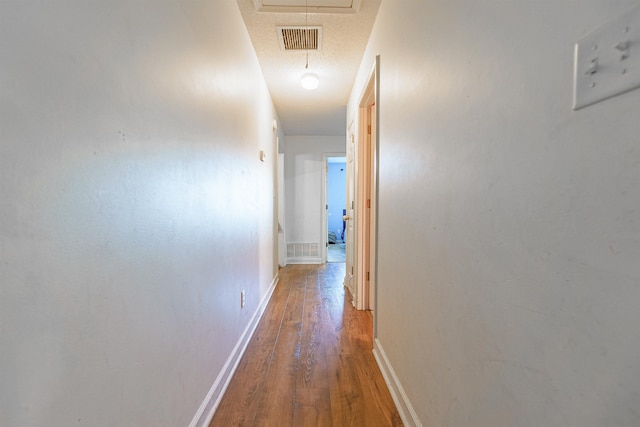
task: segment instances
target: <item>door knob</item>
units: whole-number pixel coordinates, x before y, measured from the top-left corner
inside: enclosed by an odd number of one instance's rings
[[[344,221],[347,221],[351,219],[352,218],[348,215],[344,215],[343,218]]]

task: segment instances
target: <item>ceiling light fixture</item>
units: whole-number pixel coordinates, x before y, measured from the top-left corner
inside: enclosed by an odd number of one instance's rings
[[[319,85],[319,77],[313,73],[307,72],[302,76],[301,81],[301,85],[304,89],[309,90],[315,90]],[[309,42],[308,19],[308,0],[305,0],[305,33],[304,42],[306,54],[306,61],[305,70],[309,70]]]
[[[312,73],[305,73],[302,77],[301,81],[301,85],[304,89],[309,90],[315,90],[319,85],[319,78],[316,74]]]

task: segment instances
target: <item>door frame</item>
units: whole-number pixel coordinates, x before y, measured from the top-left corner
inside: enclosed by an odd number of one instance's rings
[[[379,151],[380,84],[379,77],[380,57],[377,56],[359,99],[356,116],[355,159],[354,175],[355,183],[354,238],[355,242],[354,271],[355,293],[354,306],[360,310],[374,310],[374,338],[377,334],[377,306],[378,210],[379,166]],[[370,164],[365,165],[366,158],[365,151],[369,123],[372,127],[371,140],[371,151]],[[370,195],[365,194],[365,181],[367,177],[367,167],[370,167]],[[370,223],[370,231],[368,237],[365,231],[367,216]],[[370,199],[370,207],[367,209],[367,199]],[[368,262],[369,267],[367,272],[366,266]],[[369,280],[366,279],[369,272]]]
[[[276,174],[277,178],[277,255],[278,266],[282,267],[286,266],[286,255],[285,216],[285,198],[284,161],[284,153],[277,152],[277,159],[276,164],[277,170]]]
[[[346,207],[347,211],[344,220],[346,221],[345,240],[345,270],[344,285],[347,289],[351,298],[352,305],[356,308],[355,266],[356,248],[355,217],[356,183],[357,170],[356,152],[355,127],[355,118],[349,123],[347,135],[346,158],[347,185],[346,192]]]

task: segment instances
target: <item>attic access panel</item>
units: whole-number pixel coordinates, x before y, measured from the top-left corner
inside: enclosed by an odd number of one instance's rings
[[[335,13],[354,14],[359,11],[361,0],[307,0],[307,4],[304,0],[254,0],[257,12],[297,13],[304,13],[306,9],[310,13]]]

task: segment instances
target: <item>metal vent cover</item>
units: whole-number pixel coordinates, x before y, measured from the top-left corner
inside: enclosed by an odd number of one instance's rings
[[[317,50],[321,50],[322,30],[322,26],[278,26],[278,33],[281,50],[286,51]]]
[[[287,258],[293,258],[316,257],[320,256],[319,251],[319,243],[287,243]]]

